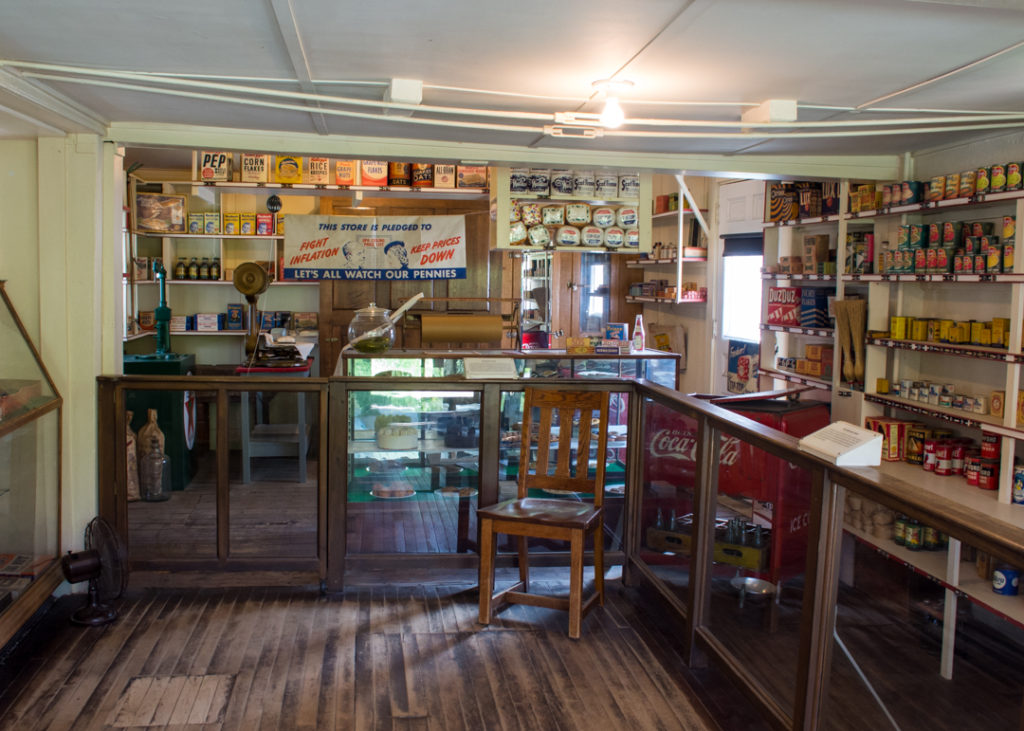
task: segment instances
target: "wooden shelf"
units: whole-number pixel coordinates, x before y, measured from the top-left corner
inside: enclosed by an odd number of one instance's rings
[[[885,274],[842,274],[842,280],[852,282],[941,282],[948,283],[952,282],[976,284],[981,283],[999,283],[1008,284],[1024,282],[1024,273],[987,273],[967,274],[945,273],[889,273]]]
[[[127,335],[123,337],[123,342],[129,342],[142,339],[148,337],[155,335],[155,331],[143,331],[135,334]]]
[[[952,408],[936,406],[921,402],[887,395],[866,393],[865,400],[920,415],[929,416],[966,427],[987,430],[993,426],[1002,427],[1001,418],[986,414],[980,414]],[[1018,432],[1017,438],[1024,437],[1024,432]]]
[[[627,268],[639,268],[651,266],[670,265],[676,264],[680,259],[672,257],[670,258],[646,259],[631,259],[626,261]],[[684,257],[680,260],[684,263],[696,263],[707,262],[707,257]]]
[[[687,208],[686,209],[665,211],[666,212],[656,213],[652,214],[652,220],[675,218],[681,213],[685,215],[688,214],[692,215],[695,212],[691,209]],[[700,213],[704,214],[708,213],[708,209],[700,209]]]
[[[783,326],[771,324],[763,324],[759,327],[764,331],[778,332],[831,339],[834,337],[834,329],[830,328],[815,328],[793,327]]]
[[[813,225],[837,222],[841,219],[839,214],[833,214],[826,216],[820,216],[776,222],[765,222],[765,228],[810,226]]]
[[[775,368],[770,368],[759,366],[760,375],[769,377],[801,385],[805,385],[830,391],[832,390],[832,382],[819,378]]]
[[[848,219],[867,219],[893,215],[921,212],[933,212],[964,207],[979,206],[1024,198],[1024,190],[1017,190],[994,193],[987,193],[965,198],[958,198],[939,201],[927,201],[919,203],[886,207],[887,208],[844,214]]]
[[[933,579],[947,588],[954,589],[946,580],[947,550],[930,551],[922,550],[914,551],[899,545],[893,539],[878,538],[848,524],[843,524],[844,531],[855,537],[859,541],[873,549],[882,555],[895,561],[923,575]]]
[[[833,283],[837,281],[837,275],[827,274],[798,274],[780,273],[762,272],[761,278],[768,281],[784,279],[797,281],[814,282],[828,282]]]
[[[249,235],[237,234],[233,235],[229,234],[208,234],[204,233],[200,234],[164,232],[157,232],[141,230],[134,230],[133,234],[139,236],[159,238],[203,239],[246,240],[283,241],[284,235],[259,235],[253,234]]]
[[[202,331],[190,330],[188,331],[170,331],[170,336],[207,336],[205,337],[216,336],[244,337],[248,334],[246,330],[232,330]]]
[[[592,199],[572,197],[555,197],[526,193],[519,193],[509,192],[508,195],[511,200],[532,200],[549,202],[554,205],[560,204],[585,203],[592,205],[629,205],[640,206],[639,199],[616,198],[598,199]]]
[[[901,339],[868,337],[865,341],[868,345],[921,352],[935,353],[987,360],[991,360],[1010,363],[1024,363],[1024,353],[1011,353],[1005,349],[980,346],[951,344]]]
[[[219,188],[228,192],[251,193],[265,190],[281,193],[288,193],[304,195],[335,192],[356,194],[373,193],[382,197],[409,197],[432,196],[456,199],[477,199],[489,196],[489,190],[485,188],[416,188],[409,186],[342,186],[334,184],[282,183],[250,183],[238,181],[199,181],[178,179],[174,180],[145,180],[138,178],[140,185],[170,185]]]
[[[677,299],[665,297],[631,296],[627,295],[625,301],[629,303],[656,303],[679,304],[698,304],[708,302],[703,298],[689,298]]]

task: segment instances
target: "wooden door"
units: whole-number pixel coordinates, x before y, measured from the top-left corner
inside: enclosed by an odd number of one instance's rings
[[[467,276],[465,280],[423,280],[400,282],[329,281],[320,283],[320,348],[323,359],[322,374],[330,375],[334,372],[341,349],[347,341],[348,326],[356,311],[372,302],[393,311],[415,294],[423,291],[425,299],[464,298],[488,298],[493,284],[500,293],[500,271],[492,278],[489,249],[488,205],[486,201],[457,201],[392,198],[367,198],[354,206],[348,198],[321,198],[321,213],[327,215],[364,216],[465,215]],[[395,348],[420,348],[419,331],[404,319],[396,327]],[[420,302],[411,312],[443,312],[452,309],[489,309],[486,302],[463,302],[461,307],[450,307],[447,301]]]

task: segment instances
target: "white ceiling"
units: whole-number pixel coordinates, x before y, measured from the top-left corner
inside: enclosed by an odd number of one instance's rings
[[[178,0],[172,3],[147,0],[4,0],[0,5],[0,137],[27,137],[79,130],[104,131],[110,123],[163,123],[318,135],[397,138],[549,148],[670,154],[877,155],[932,148],[1024,127],[1024,0],[550,0],[501,3],[484,0]],[[598,112],[603,104],[591,82],[610,77],[631,79],[636,85],[621,95],[628,119],[677,120],[669,126],[630,123],[597,139],[553,137],[542,132],[557,111]],[[906,121],[859,136],[795,136],[835,134],[839,128],[743,128],[740,113],[770,98],[799,101],[799,122]],[[422,105],[502,112],[497,118],[417,108],[410,116],[386,115],[381,105],[353,106],[351,100],[381,101],[392,78],[423,81]],[[270,90],[320,95],[316,100],[259,94]],[[546,119],[512,117],[514,111],[544,115]],[[131,72],[132,77],[97,76],[110,72]]]

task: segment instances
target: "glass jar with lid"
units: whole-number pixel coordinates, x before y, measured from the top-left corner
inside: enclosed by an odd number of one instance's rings
[[[393,346],[395,337],[394,328],[389,318],[390,311],[371,302],[368,306],[356,311],[348,329],[348,342],[354,343],[353,347],[360,352],[369,353],[378,353],[387,351]],[[367,334],[367,336],[355,343],[356,339]]]

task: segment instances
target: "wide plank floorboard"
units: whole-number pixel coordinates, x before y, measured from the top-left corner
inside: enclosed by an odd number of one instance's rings
[[[172,729],[216,731],[238,729],[391,729],[405,731],[454,731],[460,729],[715,729],[672,667],[663,666],[633,626],[616,582],[608,582],[608,609],[596,609],[585,619],[581,641],[568,640],[566,613],[524,606],[504,608],[489,627],[478,625],[476,589],[466,583],[356,586],[337,596],[323,596],[311,589],[261,588],[131,590],[122,602],[120,620],[101,629],[68,625],[66,616],[83,601],[77,596],[59,598],[27,637],[0,659],[7,684],[0,689],[0,729]]]

